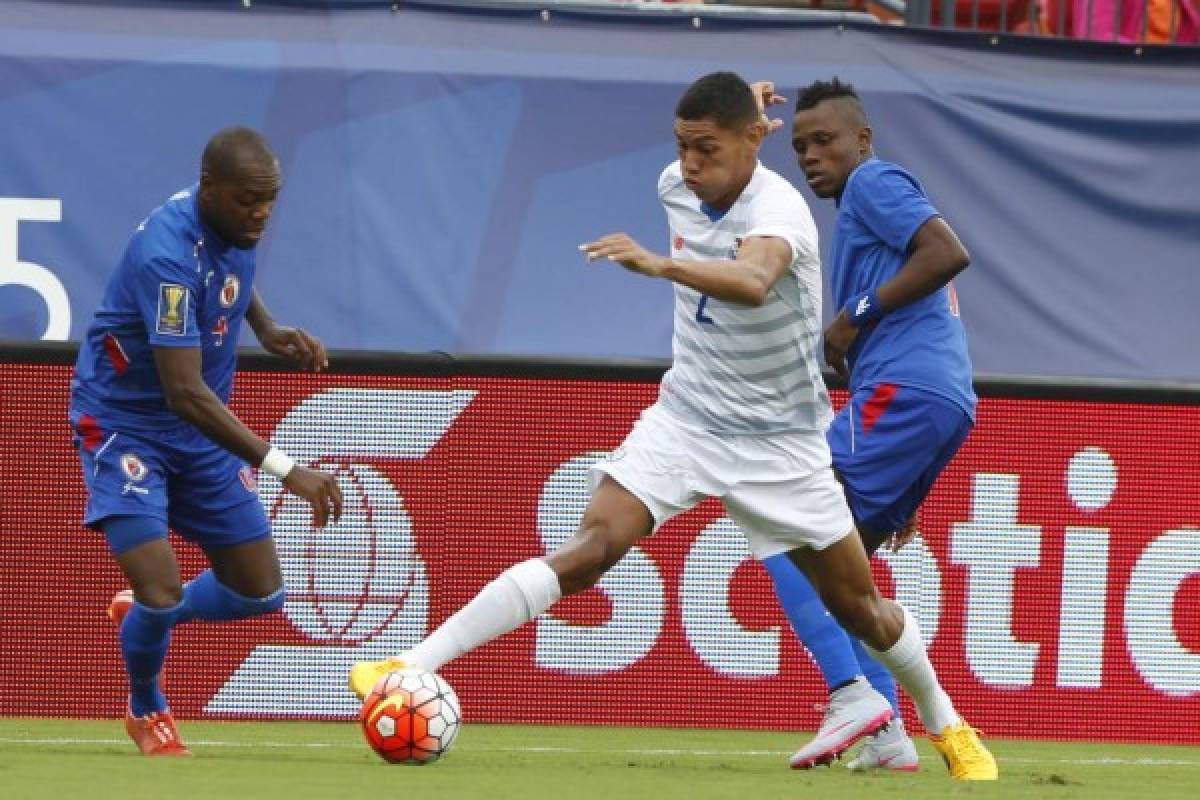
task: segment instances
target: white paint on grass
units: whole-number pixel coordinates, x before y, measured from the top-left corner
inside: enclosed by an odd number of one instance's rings
[[[474,747],[466,745],[458,747],[458,751],[497,753],[569,755],[583,754],[590,755],[727,757],[760,757],[779,758],[791,755],[791,751],[759,750],[718,750],[675,748],[612,748],[608,749],[538,746],[514,747]],[[1200,760],[1149,758],[1120,758],[1044,759],[1013,757],[1003,757],[1001,762],[1011,764],[1048,765],[1088,765],[1200,767]],[[189,744],[201,747],[228,748],[359,750],[365,745],[349,742],[292,742],[270,741],[244,742],[188,739]],[[0,737],[0,744],[29,745],[123,745],[129,742],[123,738],[44,737]]]

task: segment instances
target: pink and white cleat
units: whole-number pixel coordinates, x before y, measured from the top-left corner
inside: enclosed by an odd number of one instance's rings
[[[819,765],[829,765],[858,740],[864,736],[873,734],[886,726],[893,717],[893,711],[888,701],[862,677],[851,684],[836,691],[832,694],[823,720],[814,738],[790,758],[790,766],[795,769],[809,769]]]
[[[908,772],[916,772],[919,768],[919,758],[913,741],[907,734],[902,719],[895,719],[887,728],[868,738],[856,756],[845,765],[848,769],[858,771],[881,770]]]

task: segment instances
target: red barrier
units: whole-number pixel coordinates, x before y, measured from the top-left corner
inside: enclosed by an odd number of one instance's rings
[[[1200,494],[1200,412],[1194,407],[985,398],[976,431],[935,489],[924,513],[924,539],[876,567],[880,580],[918,614],[942,679],[966,718],[992,735],[1200,743]],[[351,661],[402,650],[463,603],[497,572],[569,536],[586,501],[586,466],[616,445],[658,388],[649,384],[466,377],[309,376],[241,373],[234,410],[288,452],[340,471],[348,509],[340,525],[313,533],[305,507],[264,476],[259,489],[273,517],[290,593],[286,613],[242,624],[182,626],[176,633],[166,678],[172,706],[182,716],[346,717],[356,708],[342,681]],[[553,613],[445,668],[469,720],[813,729],[823,695],[818,677],[774,604],[769,582],[712,500],[668,525],[627,557],[597,589],[556,606]],[[116,716],[125,698],[114,633],[103,616],[104,604],[122,583],[98,535],[79,529],[83,493],[65,419],[68,367],[0,365],[4,426],[0,454],[0,583],[3,587],[0,714]],[[186,577],[203,567],[197,552],[180,546]]]

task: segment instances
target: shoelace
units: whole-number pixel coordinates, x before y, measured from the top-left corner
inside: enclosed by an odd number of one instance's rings
[[[966,726],[952,732],[947,738],[953,752],[959,762],[965,765],[986,765],[987,761],[984,757],[980,749],[972,740],[972,736],[977,737],[983,734],[981,730]]]
[[[827,702],[825,703],[813,703],[813,709],[819,713],[821,718],[821,722],[818,731],[825,725],[829,718],[829,713],[835,709],[835,703],[831,702]]]

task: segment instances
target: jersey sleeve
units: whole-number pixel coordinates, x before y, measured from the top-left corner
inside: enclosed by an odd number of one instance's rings
[[[791,248],[792,260],[819,260],[818,240],[816,227],[810,211],[802,196],[793,190],[765,192],[756,198],[751,210],[748,230],[744,237],[778,237],[787,242]]]
[[[851,211],[881,240],[898,251],[905,252],[915,234],[925,222],[939,214],[915,179],[905,171],[895,166],[886,166],[880,169],[870,169],[854,176],[849,191],[849,203]]]
[[[155,256],[144,261],[136,271],[131,289],[146,328],[148,344],[155,347],[200,347],[201,337],[197,321],[197,287],[195,273],[165,256]]]

